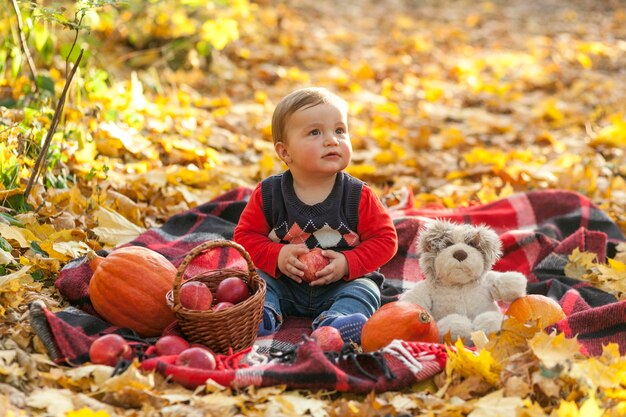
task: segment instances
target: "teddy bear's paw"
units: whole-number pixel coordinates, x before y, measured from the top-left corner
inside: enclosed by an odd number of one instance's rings
[[[471,320],[466,316],[455,314],[450,314],[437,321],[437,326],[442,337],[442,341],[445,337],[449,337],[453,342],[460,338],[464,340],[469,340],[473,330]]]
[[[502,312],[494,311],[490,311],[479,314],[473,321],[472,326],[474,331],[483,331],[487,335],[500,331],[503,318]]]
[[[495,293],[493,298],[509,302],[526,295],[527,278],[522,274],[515,271],[501,272],[490,271],[488,274],[488,281],[492,288],[492,293]]]

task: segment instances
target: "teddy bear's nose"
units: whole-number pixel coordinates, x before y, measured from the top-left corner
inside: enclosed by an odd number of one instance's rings
[[[466,259],[467,258],[467,254],[465,251],[461,250],[458,250],[454,252],[452,256],[457,260],[460,262]]]

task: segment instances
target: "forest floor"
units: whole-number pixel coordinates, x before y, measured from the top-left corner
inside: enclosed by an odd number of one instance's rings
[[[93,29],[101,49],[91,55],[90,68],[104,68],[111,74],[107,90],[68,102],[61,130],[82,131],[89,139],[80,146],[73,142],[60,147],[67,176],[77,182],[66,189],[35,187],[28,202],[39,211],[14,216],[23,223],[9,241],[31,267],[41,271],[43,278],[32,282],[26,272],[0,278],[3,320],[0,324],[0,409],[5,415],[130,416],[294,416],[367,416],[400,415],[449,416],[509,416],[516,405],[520,416],[618,416],[626,412],[617,400],[596,401],[592,391],[580,393],[576,379],[537,375],[535,389],[553,393],[551,401],[539,404],[531,394],[516,401],[470,398],[447,397],[441,378],[405,391],[366,396],[272,388],[237,391],[209,385],[198,393],[135,373],[108,384],[100,367],[62,367],[49,362],[27,319],[27,303],[39,298],[54,311],[68,306],[51,283],[61,267],[87,249],[113,248],[188,208],[194,207],[236,186],[254,186],[261,178],[284,169],[273,153],[270,130],[271,111],[280,98],[296,88],[307,85],[327,86],[349,101],[354,158],[348,172],[368,182],[379,195],[406,187],[413,191],[416,207],[459,207],[490,202],[517,192],[557,188],[581,192],[599,206],[626,232],[626,4],[622,1],[575,1],[355,0],[340,2],[326,0],[256,1],[240,27],[239,37],[206,62],[190,53],[181,69],[173,70],[163,49],[135,49],[124,42],[124,26]],[[32,218],[83,239],[86,245],[54,246],[53,238]],[[616,398],[625,398],[624,359],[610,371],[622,377],[614,386]],[[1,109],[2,125],[20,122],[25,116],[19,109]],[[28,252],[33,239],[51,255],[45,261]],[[4,130],[0,136],[10,147],[16,139]],[[96,227],[105,221],[99,208],[107,209],[107,227]],[[57,88],[64,80],[56,76]]]

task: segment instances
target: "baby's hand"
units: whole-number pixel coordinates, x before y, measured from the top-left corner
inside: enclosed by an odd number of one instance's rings
[[[312,286],[323,285],[338,281],[348,274],[348,264],[344,255],[340,252],[329,250],[323,250],[321,254],[330,259],[330,263],[322,269],[316,273],[316,279],[309,284]]]
[[[302,281],[301,277],[304,275],[304,271],[306,267],[297,257],[309,251],[305,244],[289,244],[283,246],[280,251],[278,257],[278,261],[277,261],[279,270],[285,275],[300,284]]]

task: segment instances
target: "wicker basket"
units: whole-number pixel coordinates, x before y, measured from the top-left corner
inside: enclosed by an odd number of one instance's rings
[[[173,289],[168,296],[171,307],[178,320],[178,324],[186,338],[191,342],[204,344],[216,353],[226,354],[231,347],[235,352],[252,346],[257,336],[258,329],[263,317],[263,310],[266,291],[266,283],[257,274],[249,255],[242,246],[234,242],[226,240],[209,241],[199,245],[187,254],[178,268]],[[221,311],[205,310],[192,310],[185,308],[180,304],[179,291],[186,268],[194,258],[204,252],[221,247],[231,247],[237,250],[247,262],[248,272],[237,269],[226,269],[206,271],[185,281],[200,281],[210,288],[215,303],[215,295],[218,284],[223,280],[230,277],[238,277],[246,281],[251,292],[251,297],[233,306]]]

